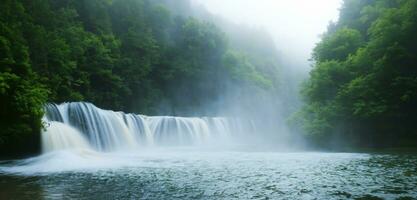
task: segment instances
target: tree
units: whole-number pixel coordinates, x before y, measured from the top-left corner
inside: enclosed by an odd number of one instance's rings
[[[336,30],[329,31],[314,50],[313,57],[316,63],[309,79],[303,89],[307,104],[302,112],[307,132],[328,136],[323,139],[329,143],[335,136],[356,146],[396,147],[401,146],[416,146],[417,128],[414,122],[417,117],[417,113],[414,108],[417,104],[416,91],[417,64],[415,55],[417,55],[416,46],[417,14],[416,16],[417,2],[412,0],[400,1],[360,1],[346,0]]]

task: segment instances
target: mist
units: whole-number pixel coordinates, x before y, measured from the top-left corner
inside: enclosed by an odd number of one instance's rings
[[[283,54],[285,62],[293,63],[292,67],[305,72],[310,70],[309,60],[311,57],[311,52],[314,47],[320,40],[320,35],[325,32],[330,21],[337,22],[340,7],[343,0],[319,0],[315,1],[303,0],[294,0],[290,1],[278,0],[260,0],[256,1],[252,0],[193,0],[194,6],[203,6],[212,14],[220,16],[237,24],[244,24],[252,27],[256,29],[262,29],[268,32],[272,37],[278,50]]]
[[[192,0],[188,12],[178,12],[181,14],[199,18],[213,23],[224,31],[232,48],[245,51],[262,59],[270,59],[274,61],[269,64],[273,71],[272,76],[277,80],[272,89],[255,89],[245,84],[228,81],[223,87],[222,91],[218,97],[211,101],[207,102],[200,108],[193,108],[191,114],[186,112],[173,114],[198,116],[205,115],[225,116],[229,117],[250,119],[254,121],[258,129],[256,134],[246,134],[246,140],[255,145],[266,144],[284,149],[290,146],[306,147],[300,133],[290,132],[287,121],[291,115],[299,110],[303,103],[300,96],[300,84],[306,79],[311,68],[311,54],[314,47],[319,41],[321,36],[326,30],[331,21],[337,21],[339,8],[342,2],[333,0],[311,1],[302,0],[292,1],[283,1],[263,0],[259,1],[243,0],[230,0],[226,1],[216,0],[205,1],[201,0]],[[176,89],[179,101],[185,101],[187,86],[184,93]],[[171,10],[180,10],[173,3]]]

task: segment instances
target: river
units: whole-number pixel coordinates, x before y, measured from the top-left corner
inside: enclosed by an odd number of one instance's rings
[[[417,155],[407,154],[328,153],[318,152],[254,152],[238,150],[214,150],[190,148],[159,148],[151,150],[136,152],[101,153],[72,151],[58,151],[33,158],[15,161],[2,161],[0,169],[0,199],[362,199],[417,199]]]

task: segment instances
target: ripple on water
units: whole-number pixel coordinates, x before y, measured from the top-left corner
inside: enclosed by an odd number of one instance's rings
[[[388,155],[333,153],[318,153],[226,152],[168,151],[167,152],[141,153],[134,155],[92,155],[79,157],[75,154],[61,154],[45,156],[22,161],[8,162],[2,162],[0,169],[0,199],[16,199],[28,197],[32,199],[59,199],[63,198],[78,199],[269,199],[411,199],[417,197],[417,183],[416,170],[417,156],[411,155]],[[78,165],[65,165],[76,161]]]

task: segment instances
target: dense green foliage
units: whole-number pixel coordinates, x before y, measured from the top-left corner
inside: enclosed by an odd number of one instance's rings
[[[417,0],[345,0],[337,23],[330,25],[328,31],[314,50],[313,54],[314,66],[310,78],[304,85],[303,92],[307,105],[299,114],[308,136],[316,140],[318,144],[338,148],[341,143],[362,147],[386,147],[417,146],[417,4]]]
[[[253,94],[265,91],[276,91],[278,84],[278,65],[274,47],[267,47],[262,50],[270,54],[266,55],[253,49],[250,40],[245,40],[242,48],[228,42],[228,35],[211,22],[193,17],[189,1],[179,0],[174,4],[170,1],[158,0],[3,0],[0,6],[0,135],[0,154],[11,153],[25,146],[24,150],[33,152],[39,144],[38,135],[41,126],[42,108],[45,102],[88,101],[102,108],[149,114],[213,114],[217,111],[213,105],[219,105],[222,97],[232,88],[239,86],[240,90]],[[231,102],[240,100],[239,93],[231,97]]]
[[[0,22],[0,120],[0,127],[1,131],[0,140],[0,151],[5,152],[9,151],[18,153],[22,149],[36,150],[39,146],[39,142],[30,142],[40,136],[37,134],[41,127],[42,105],[46,100],[47,94],[47,90],[39,83],[37,74],[33,72],[30,63],[28,47],[25,45],[25,41],[23,33],[24,27],[22,23],[27,17],[22,6],[15,2],[8,2],[0,5],[0,17],[2,20]]]

